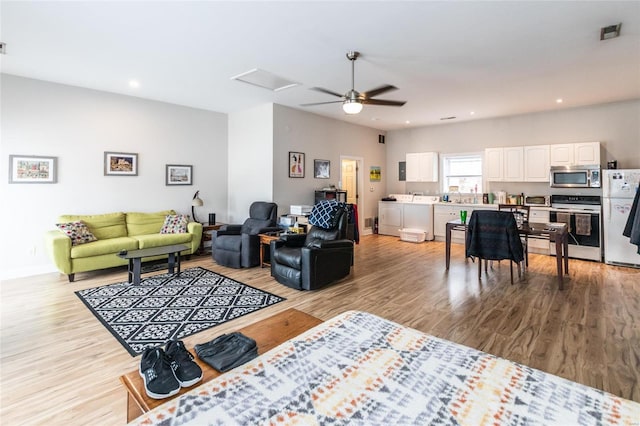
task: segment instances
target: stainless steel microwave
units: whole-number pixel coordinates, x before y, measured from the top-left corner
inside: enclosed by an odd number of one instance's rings
[[[558,188],[601,188],[601,171],[599,165],[594,165],[592,166],[561,166],[551,167],[550,174],[550,186]]]

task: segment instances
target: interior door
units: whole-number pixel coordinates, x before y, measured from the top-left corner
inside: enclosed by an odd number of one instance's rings
[[[342,159],[341,171],[342,189],[347,190],[347,203],[352,204],[357,204],[357,164],[356,160],[346,159]]]

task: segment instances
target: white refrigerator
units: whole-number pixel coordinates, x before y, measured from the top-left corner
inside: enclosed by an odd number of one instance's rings
[[[610,264],[636,267],[640,268],[640,254],[638,254],[638,247],[630,243],[630,239],[622,235],[628,218],[636,191],[640,184],[640,169],[615,169],[613,170],[603,170],[603,222],[605,263]]]

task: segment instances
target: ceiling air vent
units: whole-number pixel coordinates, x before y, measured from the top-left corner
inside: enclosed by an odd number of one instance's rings
[[[6,54],[6,43],[2,42],[0,42],[0,54]]]
[[[618,37],[620,35],[621,23],[620,23],[616,25],[611,25],[604,27],[601,28],[600,33],[600,40],[607,40],[609,39]]]
[[[440,119],[441,121],[452,120],[458,118],[455,116],[450,116],[448,117],[441,117]]]
[[[292,81],[260,69],[253,69],[230,78],[235,80],[274,91],[278,91],[297,86],[299,83]]]

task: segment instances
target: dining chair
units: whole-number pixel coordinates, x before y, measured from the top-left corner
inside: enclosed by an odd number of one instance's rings
[[[485,273],[487,273],[487,263],[491,260],[510,260],[511,283],[513,284],[513,263],[515,262],[518,268],[518,277],[521,277],[521,263],[524,259],[524,253],[515,218],[512,212],[488,210],[474,210],[469,221],[466,237],[466,257],[478,258],[478,278],[481,279],[482,269],[482,260],[485,260]]]
[[[498,204],[498,211],[504,211],[511,212],[514,216],[514,217],[519,228],[525,223],[529,223],[530,210],[530,206],[527,206],[519,204]],[[525,259],[525,266],[528,267],[528,235],[523,235],[521,239],[523,246],[524,253]]]

